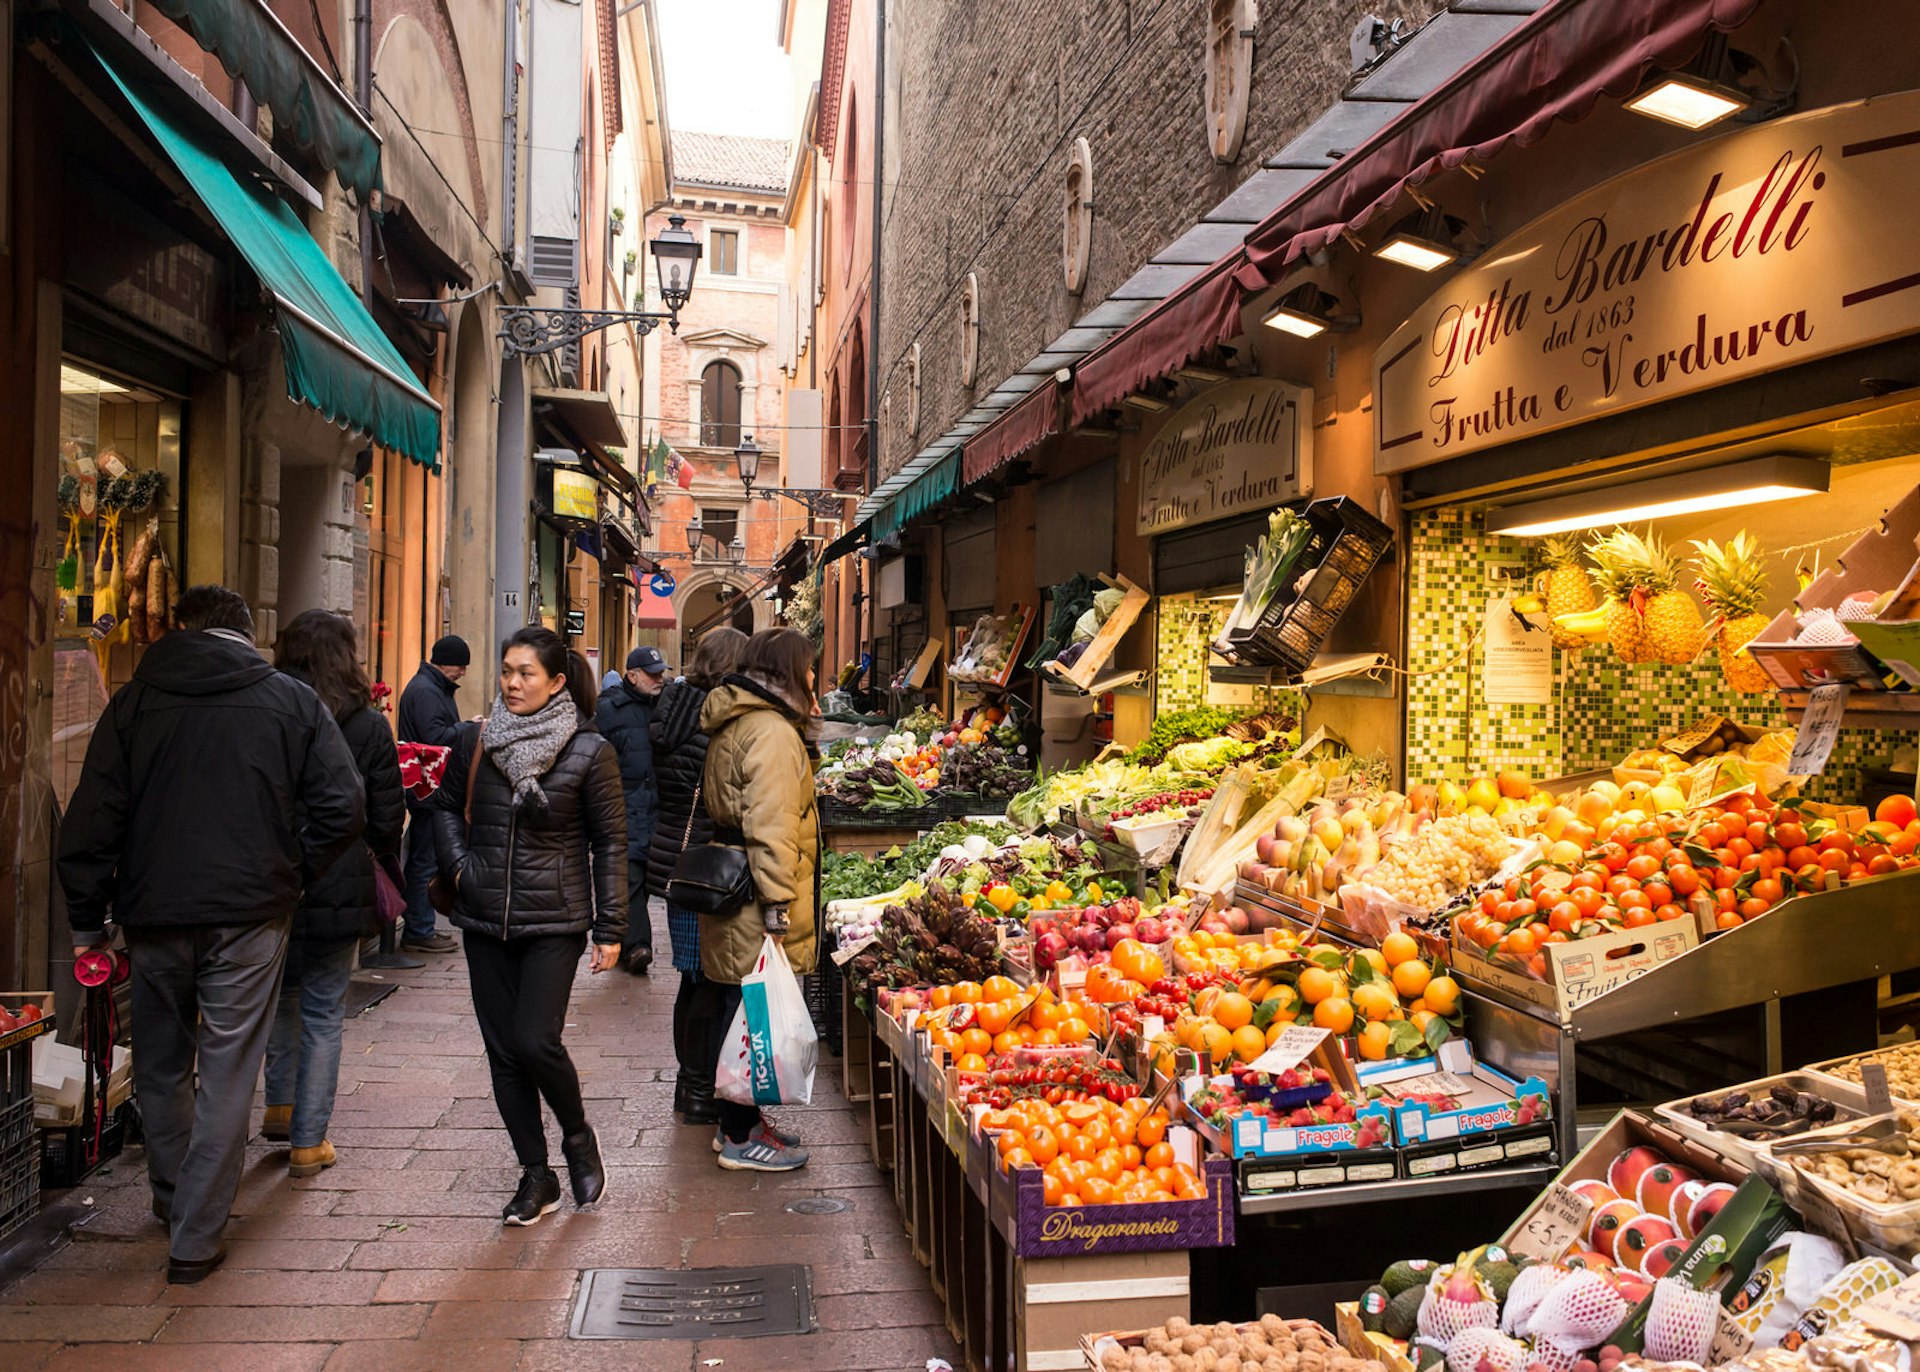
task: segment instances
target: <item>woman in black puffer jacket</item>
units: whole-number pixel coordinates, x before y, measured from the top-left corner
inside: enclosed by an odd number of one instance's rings
[[[657,819],[649,850],[648,881],[652,893],[665,897],[667,885],[683,847],[710,842],[713,830],[704,805],[695,803],[703,775],[708,739],[699,727],[699,714],[708,692],[736,668],[749,637],[737,629],[722,626],[703,636],[683,677],[664,686],[649,725],[658,801]],[[710,1126],[718,1122],[708,1040],[710,1017],[716,1001],[701,990],[698,914],[667,903],[673,965],[681,976],[672,1019],[677,1067],[673,1109],[683,1124]]]
[[[366,791],[364,843],[354,845],[307,887],[296,915],[283,983],[266,1054],[264,1138],[290,1142],[289,1172],[293,1177],[313,1176],[336,1161],[336,1152],[326,1137],[336,1091],[346,996],[358,940],[379,930],[375,863],[396,867],[405,805],[393,733],[382,713],[372,707],[370,686],[358,662],[353,627],[340,615],[314,609],[295,617],[282,631],[276,649],[276,667],[312,687],[338,721]]]
[[[577,1205],[590,1205],[604,1195],[606,1173],[562,1034],[576,966],[591,934],[593,973],[616,965],[625,928],[627,903],[625,799],[615,750],[592,726],[594,685],[586,662],[549,629],[531,626],[512,635],[503,647],[500,695],[484,725],[464,731],[434,818],[439,864],[457,891],[451,921],[466,933],[465,950],[476,1012],[488,1056],[496,1101],[524,1171],[503,1222],[530,1226],[559,1205],[560,1187],[549,1160],[539,1101],[544,1098],[562,1127],[562,1148]]]

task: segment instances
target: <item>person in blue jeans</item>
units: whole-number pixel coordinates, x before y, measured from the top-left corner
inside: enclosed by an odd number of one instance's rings
[[[336,1090],[346,998],[359,939],[379,931],[376,864],[393,877],[397,869],[405,804],[395,741],[382,712],[373,707],[370,686],[357,658],[353,627],[343,616],[316,609],[299,615],[282,630],[276,649],[275,667],[312,688],[339,725],[365,791],[365,841],[353,846],[308,884],[294,918],[285,971],[265,1055],[266,1110],[261,1135],[290,1143],[289,1175],[309,1177],[334,1164],[338,1155],[327,1136]]]
[[[439,639],[400,697],[396,722],[399,741],[454,748],[462,720],[454,697],[471,661],[469,644],[459,636],[449,635]],[[436,914],[427,892],[438,867],[428,801],[417,801],[409,796],[405,801],[410,822],[405,871],[406,912],[401,947],[408,952],[442,954],[454,952],[459,944],[450,934],[436,931]]]

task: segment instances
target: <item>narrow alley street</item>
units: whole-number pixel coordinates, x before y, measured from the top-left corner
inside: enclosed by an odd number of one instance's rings
[[[565,1207],[531,1229],[503,1229],[497,1216],[519,1175],[493,1104],[463,966],[457,954],[417,971],[356,974],[396,981],[394,992],[348,1023],[332,1137],[341,1162],[313,1179],[288,1180],[285,1147],[254,1142],[235,1208],[227,1265],[195,1287],[165,1285],[166,1241],[150,1212],[142,1153],[132,1149],[73,1195],[92,1198],[91,1214],[29,1274],[0,1276],[0,1364],[10,1372],[82,1369],[283,1372],[426,1369],[442,1372],[538,1372],[545,1369],[765,1369],[918,1372],[931,1356],[956,1357],[925,1275],[902,1236],[891,1190],[869,1159],[859,1116],[841,1097],[838,1059],[823,1059],[812,1106],[779,1113],[812,1151],[808,1167],[783,1176],[727,1173],[715,1165],[708,1131],[674,1124],[669,1019],[677,979],[670,969],[648,978],[580,973],[567,1035],[612,1173],[611,1195],[591,1214]],[[583,1269],[618,1267],[706,1268],[802,1262],[811,1270],[817,1331],[808,1336],[692,1341],[569,1341],[571,1308]],[[849,1203],[835,1214],[791,1213],[792,1202],[825,1195]]]

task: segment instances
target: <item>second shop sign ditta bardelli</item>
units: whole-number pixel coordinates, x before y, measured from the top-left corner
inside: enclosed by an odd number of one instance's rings
[[[1226,382],[1200,394],[1170,416],[1142,453],[1138,532],[1151,535],[1271,507],[1310,495],[1312,391],[1287,382],[1259,377]]]

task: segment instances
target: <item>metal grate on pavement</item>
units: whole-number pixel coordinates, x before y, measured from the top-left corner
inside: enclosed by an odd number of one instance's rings
[[[574,1339],[695,1339],[705,1337],[741,1338],[813,1332],[811,1272],[804,1264],[686,1270],[586,1269],[573,1312],[570,1334]]]

